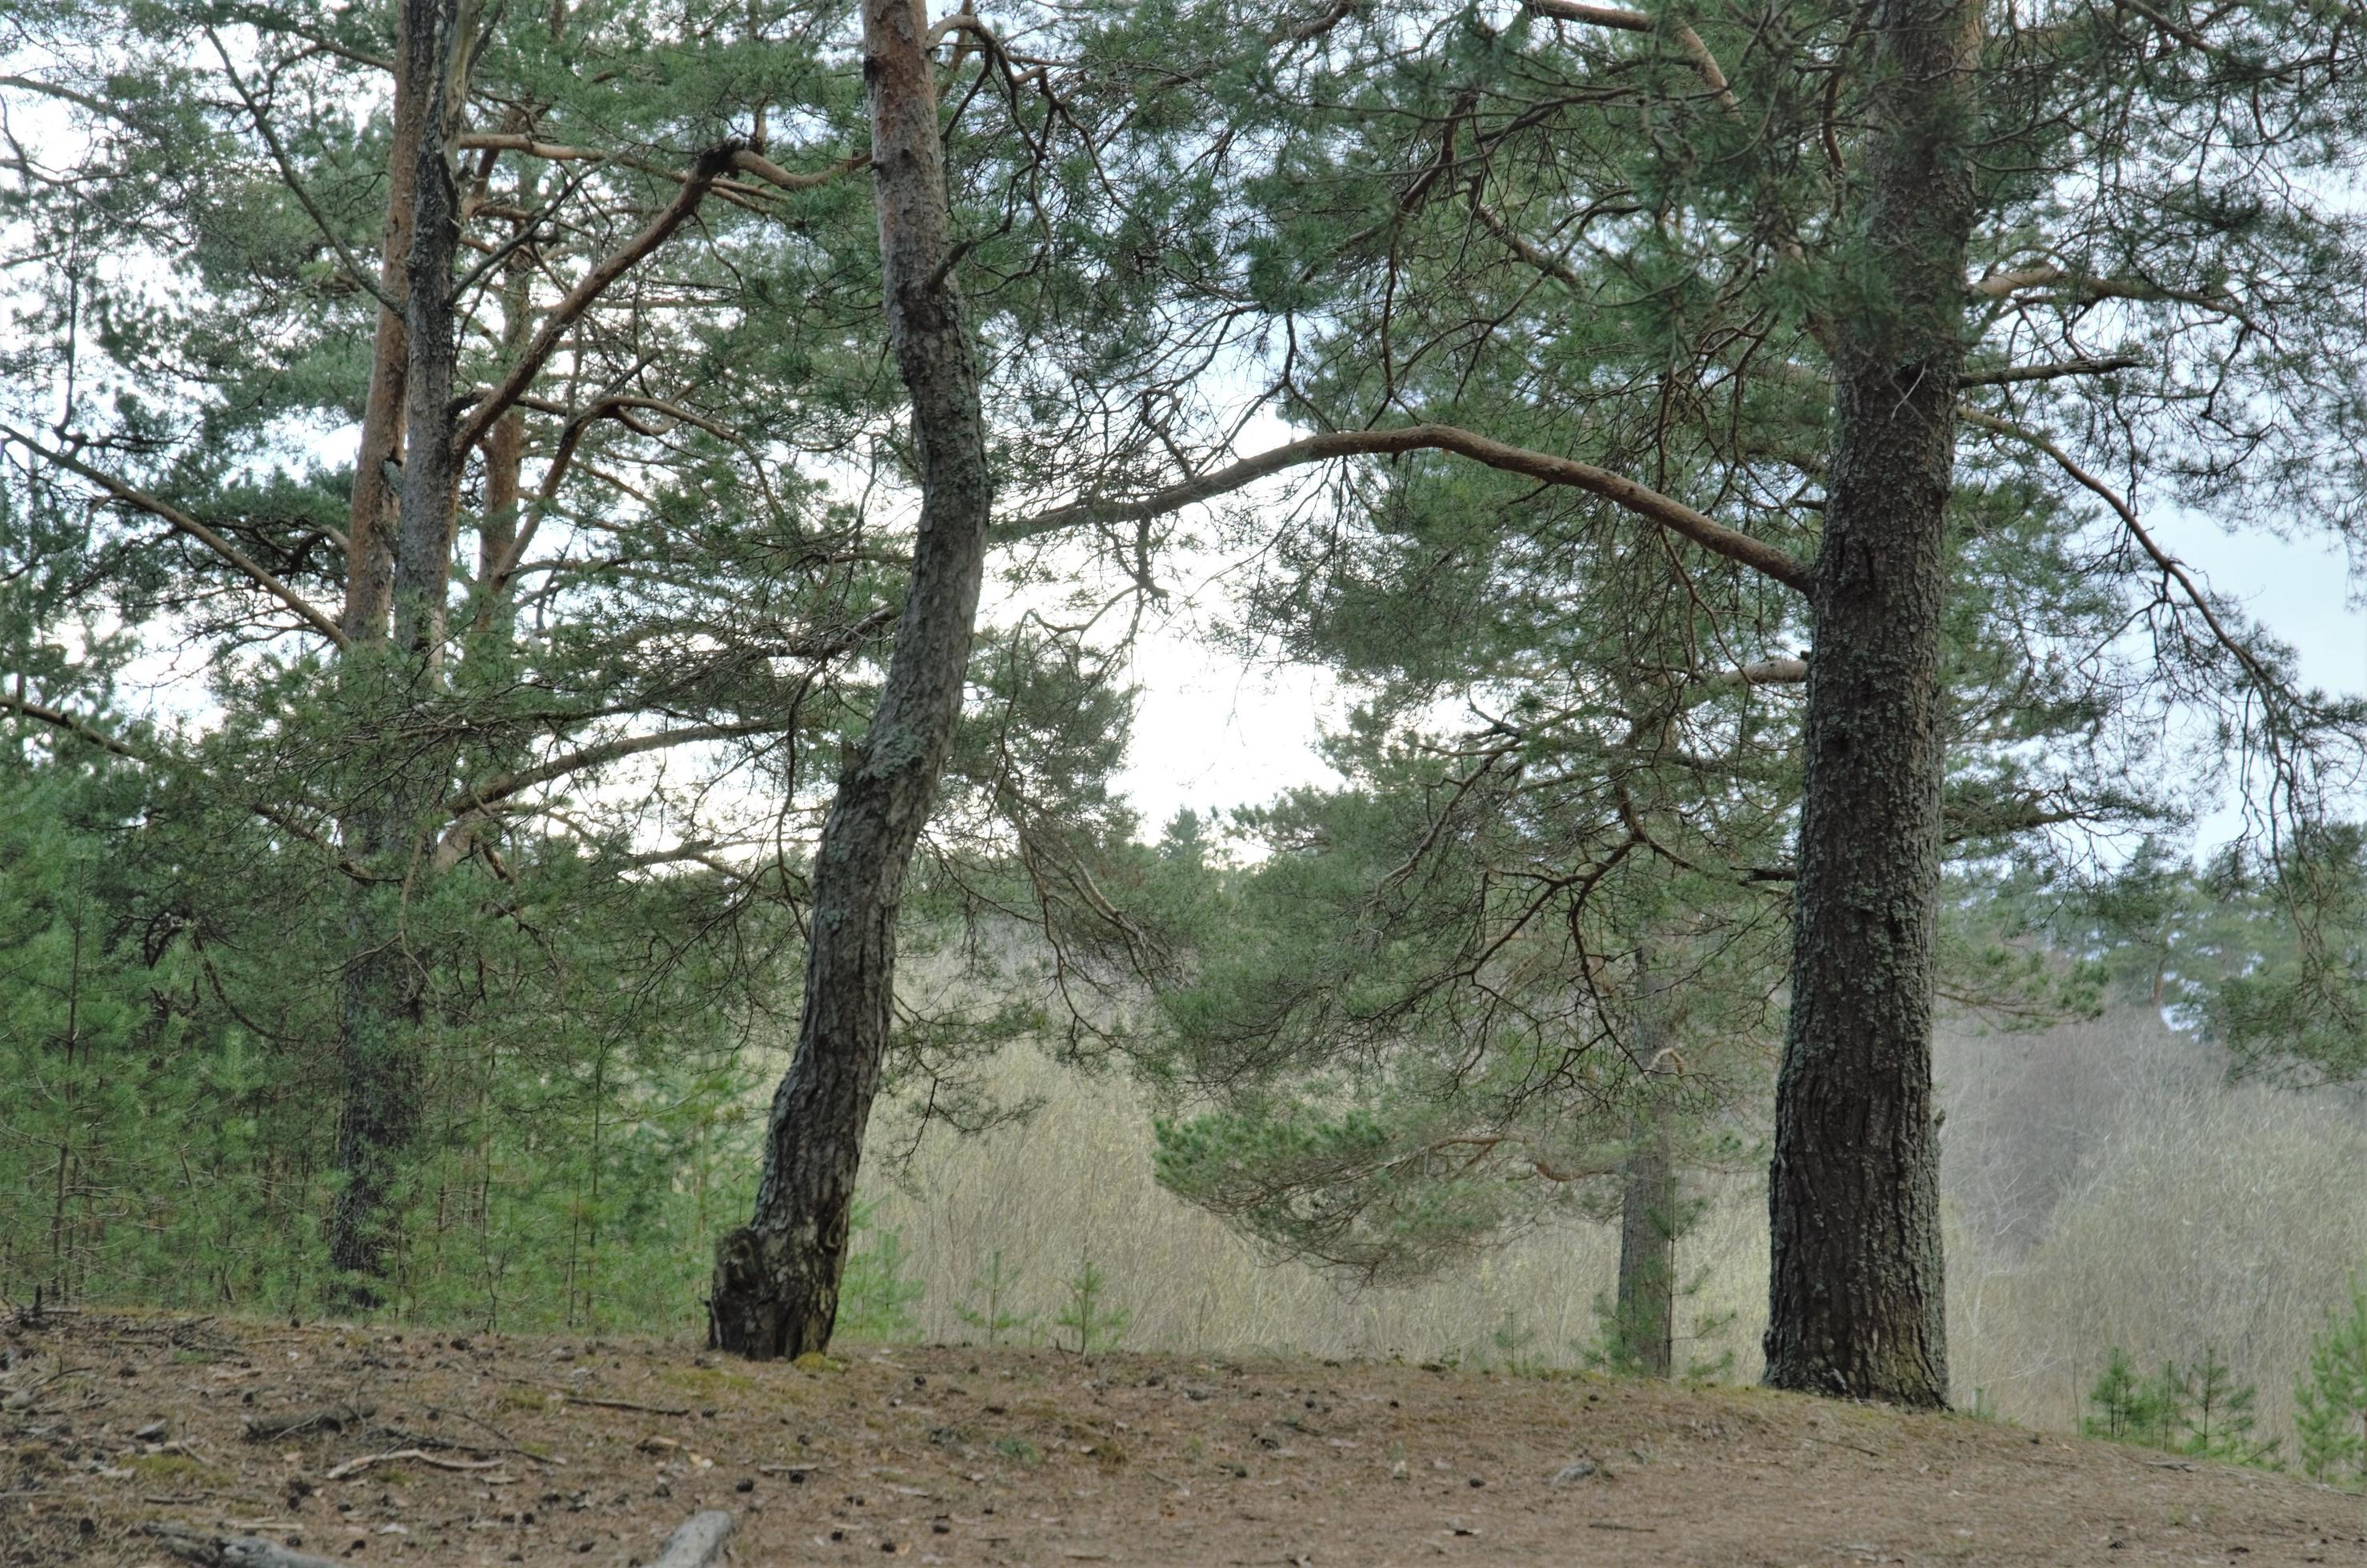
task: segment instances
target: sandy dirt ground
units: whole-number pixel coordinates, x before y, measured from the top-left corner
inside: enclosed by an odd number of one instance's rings
[[[2367,1500],[2293,1479],[1949,1416],[1913,1416],[1746,1389],[1686,1389],[1592,1378],[1515,1377],[1409,1367],[920,1346],[850,1351],[824,1365],[746,1365],[674,1344],[81,1312],[0,1325],[0,1564],[168,1563],[213,1537],[255,1536],[355,1564],[645,1563],[694,1509],[725,1508],[739,1519],[732,1562],[1378,1564],[2273,1563],[2367,1563]]]

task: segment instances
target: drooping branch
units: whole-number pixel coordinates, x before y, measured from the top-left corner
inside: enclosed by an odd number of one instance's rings
[[[2248,644],[2233,634],[2217,615],[2208,596],[2181,562],[2160,546],[2143,524],[2130,502],[2089,471],[2056,442],[2042,434],[1976,409],[1960,405],[1957,415],[1965,422],[2022,442],[2050,458],[2068,477],[2104,501],[2119,517],[2132,539],[2162,573],[2176,582],[2215,641],[2244,667],[2265,699],[2279,691],[2280,686]]]
[[[345,634],[331,618],[214,530],[179,508],[71,455],[50,448],[7,425],[0,424],[0,438],[13,441],[48,461],[99,486],[119,502],[156,517],[208,548],[268,594],[277,598],[340,649],[348,645]]]
[[[103,118],[120,121],[124,119],[120,107],[61,85],[18,74],[0,74],[0,88],[17,88],[73,104]]]
[[[696,725],[608,740],[583,746],[529,768],[497,775],[481,782],[446,803],[446,812],[453,817],[483,811],[527,790],[616,760],[685,744],[776,733],[785,727],[782,720],[769,719]],[[893,618],[895,610],[883,607],[836,631],[762,649],[766,657],[798,657],[818,664],[848,653]]]
[[[1086,500],[997,528],[998,541],[1027,538],[1069,528],[1149,520],[1239,490],[1260,480],[1298,467],[1345,458],[1437,449],[1553,485],[1575,488],[1595,495],[1805,595],[1812,583],[1811,565],[1779,547],[1724,525],[1666,495],[1616,473],[1580,461],[1503,443],[1470,431],[1441,425],[1420,425],[1376,430],[1334,432],[1309,437],[1132,499]]]
[[[110,754],[150,767],[165,765],[169,757],[142,750],[72,713],[17,697],[0,694],[0,711],[8,711],[55,727]],[[380,880],[355,863],[323,835],[305,824],[286,810],[260,801],[250,801],[246,807],[253,814],[289,832],[324,851],[343,873],[362,882]]]

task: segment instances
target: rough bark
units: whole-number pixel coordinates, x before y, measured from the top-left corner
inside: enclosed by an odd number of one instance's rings
[[[404,940],[402,900],[420,848],[423,817],[443,795],[449,765],[434,747],[398,755],[379,769],[371,798],[355,804],[346,822],[348,853],[385,879],[351,889],[345,918],[349,954],[341,986],[339,1062],[343,1094],[338,1128],[339,1188],[329,1226],[329,1251],[346,1305],[375,1306],[395,1238],[396,1185],[422,1114],[424,977]],[[413,0],[404,6],[400,51],[407,68],[430,72],[413,169],[411,243],[406,261],[403,463],[398,500],[388,643],[363,660],[348,688],[367,714],[395,715],[416,702],[433,684],[440,660],[452,547],[458,460],[450,438],[458,343],[451,286],[459,221],[447,147],[456,62],[466,49],[466,0]]]
[[[387,477],[387,464],[400,457],[408,344],[404,314],[380,307],[349,505],[345,598],[340,625],[353,644],[372,642],[385,631],[393,586],[392,487]],[[382,234],[380,288],[391,299],[403,300],[414,224],[415,175],[436,64],[432,51],[437,0],[403,0],[395,74],[392,130],[388,165],[389,204]]]
[[[889,1026],[896,919],[900,892],[957,721],[981,578],[991,495],[974,356],[951,273],[950,225],[926,17],[914,0],[865,0],[864,40],[886,322],[908,395],[922,501],[910,587],[872,722],[848,756],[816,853],[805,990],[796,1055],[773,1100],[760,1187],[752,1221],[719,1242],[710,1306],[710,1343],[752,1358],[792,1357],[826,1346],[833,1327],[863,1134],[877,1088]]]
[[[405,453],[399,493],[391,641],[415,679],[432,673],[440,658],[448,591],[459,465],[467,454],[453,443],[459,321],[451,285],[459,236],[459,210],[449,145],[460,85],[454,78],[470,46],[465,20],[470,0],[446,0],[435,17],[436,74],[414,169],[414,230],[406,268]]]
[[[1675,1252],[1679,1192],[1665,1122],[1648,1108],[1637,1115],[1633,1143],[1623,1165],[1620,1244],[1614,1319],[1621,1349],[1638,1372],[1659,1379],[1671,1375],[1673,1364]]]
[[[1948,1387],[1931,1055],[1943,747],[1938,675],[1946,570],[1944,512],[1954,476],[1954,390],[1963,356],[1965,261],[1972,212],[1978,7],[1965,0],[1878,0],[1874,16],[1877,80],[1866,147],[1852,304],[1836,315],[1836,437],[1822,544],[1814,579],[1791,1006],[1779,1085],[1771,1182],[1772,1274],[1765,1377],[1770,1385],[1916,1406],[1944,1406]]]

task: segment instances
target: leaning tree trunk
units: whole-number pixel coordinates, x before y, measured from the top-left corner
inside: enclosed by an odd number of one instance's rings
[[[345,921],[349,951],[341,986],[339,1051],[343,1095],[338,1127],[339,1188],[329,1228],[330,1256],[346,1305],[375,1306],[396,1237],[397,1185],[422,1114],[425,986],[405,940],[403,901],[413,887],[426,823],[448,773],[447,747],[414,744],[401,719],[433,692],[440,666],[455,517],[458,454],[453,450],[453,389],[459,345],[451,280],[459,244],[459,214],[447,149],[459,84],[455,62],[468,51],[468,0],[405,0],[399,47],[407,81],[428,84],[410,185],[413,202],[405,270],[402,467],[390,586],[391,634],[382,644],[357,645],[348,695],[368,724],[384,735],[389,753],[372,767],[368,799],[352,803],[345,821],[349,855],[377,878],[350,889]]]
[[[1679,1190],[1667,1127],[1659,1108],[1648,1104],[1637,1113],[1630,1150],[1621,1167],[1623,1186],[1614,1325],[1620,1358],[1646,1376],[1664,1379],[1672,1373],[1676,1233],[1679,1227]]]
[[[710,1343],[753,1358],[792,1357],[826,1346],[834,1324],[861,1146],[889,1034],[897,914],[900,890],[956,728],[980,586],[991,493],[975,363],[954,283],[946,189],[925,14],[916,0],[865,0],[864,34],[886,319],[900,371],[909,392],[922,503],[909,592],[871,724],[846,759],[816,854],[805,990],[796,1055],[772,1102],[762,1177],[752,1221],[719,1242],[710,1304]]]
[[[1863,179],[1862,220],[1843,254],[1850,300],[1835,319],[1836,440],[1814,586],[1791,1006],[1778,1092],[1771,1183],[1772,1275],[1765,1378],[1773,1386],[1920,1406],[1943,1406],[1948,1389],[1931,1056],[1943,753],[1938,663],[1947,568],[1943,517],[1954,478],[1955,384],[1963,355],[1965,259],[1972,216],[1979,12],[1976,0],[1876,0],[1875,85]]]

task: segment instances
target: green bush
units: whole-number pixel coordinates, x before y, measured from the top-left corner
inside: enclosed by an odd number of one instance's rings
[[[2152,1377],[2141,1377],[2126,1352],[2115,1346],[2087,1399],[2091,1412],[2081,1419],[2082,1435],[2197,1457],[2274,1468],[2279,1441],[2257,1437],[2257,1387],[2236,1385],[2228,1367],[2212,1346],[2182,1369],[2171,1362]]]
[[[1070,1330],[1076,1336],[1075,1349],[1079,1355],[1091,1355],[1097,1342],[1104,1350],[1112,1347],[1123,1335],[1131,1314],[1128,1309],[1107,1303],[1107,1281],[1088,1253],[1082,1260],[1079,1271],[1066,1282],[1070,1303],[1055,1317],[1056,1325]]]
[[[2314,1479],[2354,1489],[2367,1490],[2367,1268],[2353,1278],[2351,1299],[2347,1311],[2331,1315],[2313,1342],[2309,1364],[2296,1384],[2295,1418],[2302,1467]]]
[[[912,1305],[924,1294],[925,1285],[909,1276],[912,1262],[904,1247],[900,1230],[877,1228],[874,1223],[875,1204],[857,1204],[850,1221],[850,1247],[841,1284],[836,1336],[875,1342],[910,1341],[920,1337]]]

